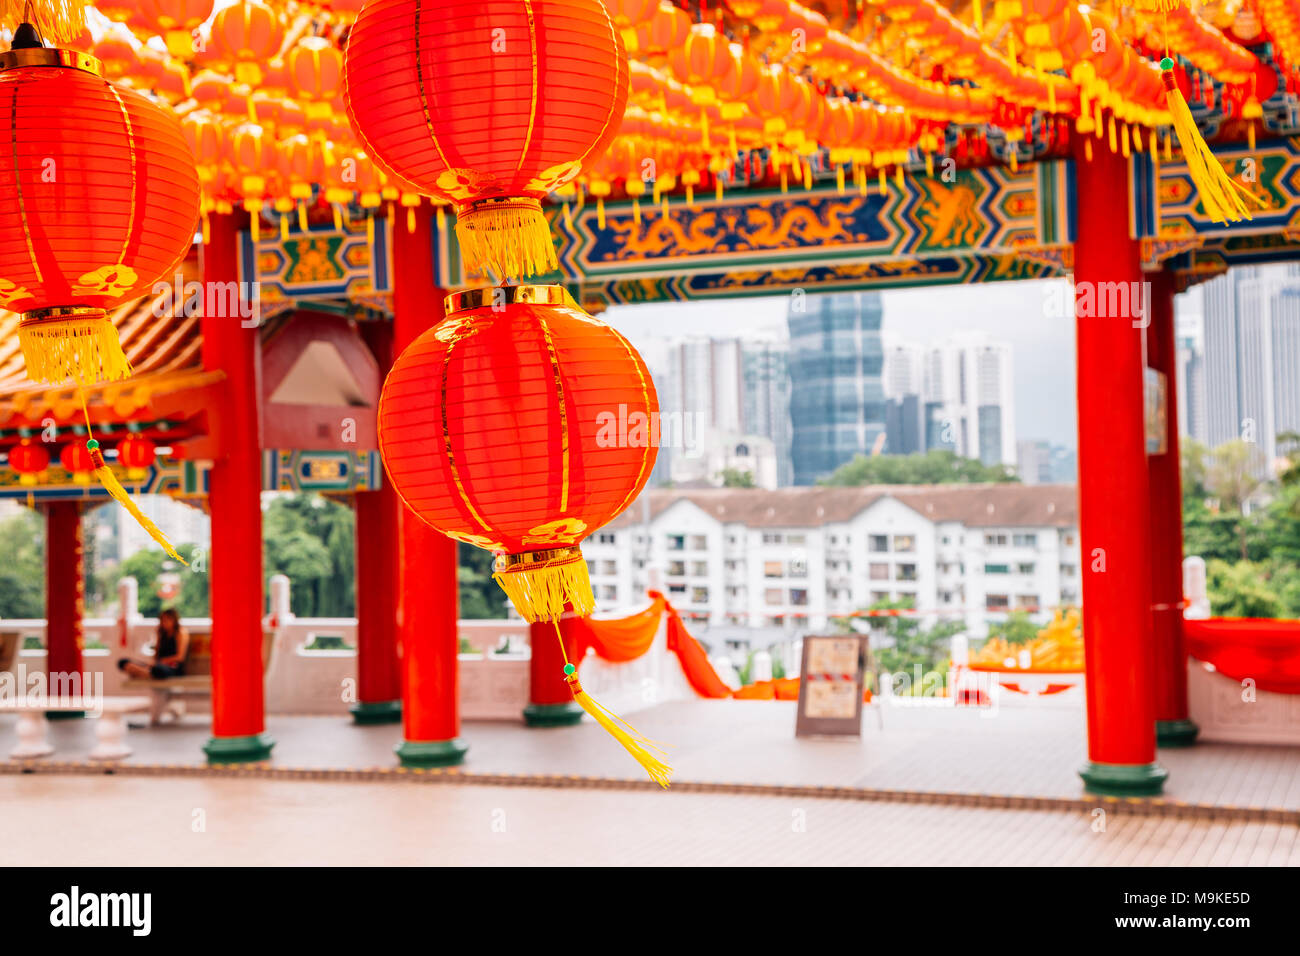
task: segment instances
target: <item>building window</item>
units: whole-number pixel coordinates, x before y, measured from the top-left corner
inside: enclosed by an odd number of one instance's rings
[[[871,591],[871,603],[874,604],[886,602],[891,600],[890,592],[886,591]]]
[[[1033,533],[1025,533],[1023,534],[1014,534],[1012,540],[1015,547],[1036,547],[1037,541],[1037,536]]]
[[[1005,564],[994,564],[986,563],[984,566],[984,574],[1006,574],[1010,573],[1009,565]]]
[[[780,561],[766,561],[764,564],[764,577],[769,578],[780,578],[784,576],[784,564]]]
[[[789,604],[797,606],[806,606],[808,603],[808,591],[805,589],[791,589],[789,600]]]
[[[598,534],[597,539],[598,543],[611,545],[615,543],[615,533],[603,532]]]
[[[806,562],[800,559],[789,561],[788,570],[788,576],[792,578],[807,578],[807,566]]]
[[[765,589],[764,596],[764,603],[769,606],[779,606],[783,604],[784,600],[784,593],[781,589],[773,588]]]
[[[691,596],[692,603],[701,604],[707,604],[709,600],[709,590],[707,587],[697,586],[692,589]]]
[[[1004,534],[985,534],[985,545],[989,547],[1005,547],[1007,544],[1007,536]]]
[[[952,592],[946,591],[941,591],[939,594],[939,599],[941,603],[952,603],[953,597]]]
[[[670,594],[684,597],[686,592],[686,586],[683,584],[669,584],[669,591]]]
[[[707,561],[693,561],[691,564],[691,575],[697,577],[703,577],[709,574]]]
[[[1029,595],[1021,594],[1016,596],[1016,607],[1023,610],[1032,609],[1037,609],[1039,606],[1039,600],[1037,595]]]
[[[1063,535],[1063,543],[1067,546],[1073,546],[1075,542],[1075,537],[1073,533]]]
[[[942,537],[942,543],[945,545],[951,545],[951,537],[947,535]]]
[[[703,551],[708,549],[707,535],[692,535],[690,541],[690,546],[692,550],[699,551]]]
[[[791,534],[786,537],[786,543],[792,546],[804,546],[806,542],[806,535],[802,534]]]
[[[762,537],[762,542],[765,544],[782,544],[784,540],[784,536],[780,533],[765,532]]]
[[[895,535],[893,539],[893,547],[895,552],[911,553],[915,551],[915,537],[911,535]]]
[[[602,600],[613,602],[617,600],[617,587],[613,585],[604,585],[601,589],[601,594]]]
[[[904,581],[913,581],[917,580],[917,566],[914,564],[899,564],[897,568],[897,580]]]
[[[1022,562],[1017,564],[1017,570],[1019,574],[1027,575],[1031,575],[1035,573],[1035,563],[1031,562]]]
[[[885,563],[872,563],[869,567],[869,580],[889,580],[890,574],[890,566]]]
[[[685,576],[685,561],[670,561],[667,568],[667,575],[674,577],[681,577]]]
[[[986,597],[986,610],[994,611],[1007,610],[1009,607],[1009,599],[1008,595],[1002,594],[988,594]]]
[[[1070,564],[1064,564],[1060,566],[1060,572],[1062,576],[1069,577],[1074,577],[1077,573],[1077,566]]]
[[[889,549],[889,540],[887,535],[869,535],[869,551],[876,553],[887,553]]]
[[[680,551],[685,549],[685,535],[667,535],[667,550],[672,551]]]

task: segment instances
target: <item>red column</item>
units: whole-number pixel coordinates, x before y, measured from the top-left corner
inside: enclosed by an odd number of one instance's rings
[[[210,602],[212,617],[211,649],[213,736],[203,749],[212,763],[259,761],[268,758],[274,742],[265,732],[263,638],[264,590],[262,556],[261,475],[260,344],[258,329],[242,317],[204,314],[201,320],[204,369],[221,369],[226,375],[223,402],[208,411],[220,446],[209,477],[209,501],[211,517]],[[210,217],[210,236],[201,251],[202,279],[209,290],[238,281],[238,220],[231,214]],[[209,295],[204,297],[224,302],[225,296]]]
[[[459,738],[458,673],[458,592],[456,543],[428,525],[405,507],[400,512],[399,629],[402,652],[402,709],[404,740],[396,749],[403,766],[444,766],[462,763],[468,745]],[[395,224],[393,240],[394,272],[394,347],[395,355],[442,318],[444,291],[434,286],[431,217],[429,206],[423,204],[417,211],[414,231],[407,230],[405,221]]]
[[[354,494],[356,528],[357,660],[357,702],[350,710],[358,724],[390,723],[401,720],[401,675],[398,646],[398,610],[400,595],[399,525],[402,503],[386,477],[378,490]],[[386,322],[369,322],[363,326],[363,335],[376,357],[382,372],[386,374],[392,363],[392,325]]]
[[[1182,516],[1174,299],[1175,291],[1173,276],[1167,272],[1151,273],[1151,320],[1146,332],[1147,366],[1165,375],[1165,452],[1148,456],[1149,493],[1148,500],[1152,557],[1153,644],[1155,661],[1154,692],[1157,741],[1159,746],[1186,746],[1194,744],[1198,729],[1188,716],[1187,657],[1183,639]]]
[[[572,691],[564,679],[563,667],[565,662],[554,622],[538,622],[530,625],[530,666],[529,703],[524,710],[525,721],[529,726],[544,727],[573,725],[581,722],[583,711],[573,698]],[[570,660],[577,663],[580,658],[573,638],[566,638],[565,650]]]
[[[1089,790],[1099,793],[1133,795],[1160,793],[1167,772],[1155,763],[1154,658],[1151,637],[1151,583],[1143,386],[1144,381],[1142,272],[1138,242],[1129,235],[1129,163],[1119,155],[1097,147],[1088,161],[1079,147],[1075,159],[1078,219],[1075,259],[1077,351],[1079,499],[1089,762],[1079,771]]]
[[[55,501],[46,506],[46,636],[48,692],[50,697],[73,697],[94,691],[92,687],[83,687],[82,622],[84,609],[83,544],[80,503],[76,501]],[[83,716],[79,710],[49,715],[73,717]]]

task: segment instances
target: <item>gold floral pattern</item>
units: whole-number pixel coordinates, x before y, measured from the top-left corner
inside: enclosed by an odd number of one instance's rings
[[[10,280],[0,278],[0,303],[8,304],[10,302],[26,298],[30,296],[29,291],[24,287],[18,285]]]
[[[139,281],[138,276],[134,269],[124,265],[117,264],[101,267],[82,275],[72,287],[72,293],[79,295],[95,295],[111,297],[121,296],[133,288]]]
[[[504,547],[501,543],[494,541],[486,536],[469,534],[456,532],[446,532],[447,536],[454,540],[475,546],[486,550],[503,551]]]
[[[581,170],[581,161],[571,161],[550,167],[539,174],[526,185],[525,192],[548,194],[563,185],[575,179]]]
[[[586,523],[580,519],[569,517],[554,520],[535,527],[523,536],[523,542],[525,546],[555,542],[559,539],[575,539],[584,533],[587,529]]]
[[[479,198],[487,193],[500,191],[500,187],[495,177],[490,174],[471,169],[445,169],[435,180],[435,189],[456,202],[464,202]]]
[[[478,329],[471,317],[461,316],[452,316],[435,327],[434,335],[435,339],[441,342],[451,344],[476,333]]]

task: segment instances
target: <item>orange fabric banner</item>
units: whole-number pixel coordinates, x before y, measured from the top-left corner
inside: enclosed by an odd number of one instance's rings
[[[702,697],[715,699],[732,697],[732,692],[720,679],[710,663],[704,650],[697,640],[690,635],[676,610],[657,592],[650,592],[664,602],[669,616],[667,624],[667,647],[676,654],[689,683]]]
[[[650,648],[658,631],[661,619],[667,603],[663,595],[651,592],[652,604],[646,609],[623,619],[564,618],[561,626],[583,652],[590,646],[604,660],[612,662],[627,662],[644,655]]]
[[[1253,678],[1260,690],[1289,694],[1300,694],[1300,621],[1288,620],[1238,618],[1186,619],[1183,624],[1187,652],[1194,658],[1214,665],[1218,672],[1234,680]]]

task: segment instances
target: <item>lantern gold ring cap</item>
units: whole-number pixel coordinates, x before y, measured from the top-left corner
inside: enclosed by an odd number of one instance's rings
[[[34,47],[13,49],[0,54],[0,73],[20,67],[61,67],[79,69],[103,78],[104,73],[102,61],[92,55],[74,50],[54,48]]]
[[[504,306],[522,303],[571,306],[577,307],[566,287],[558,285],[512,285],[469,289],[449,294],[444,301],[445,315],[480,308],[500,308]]]

